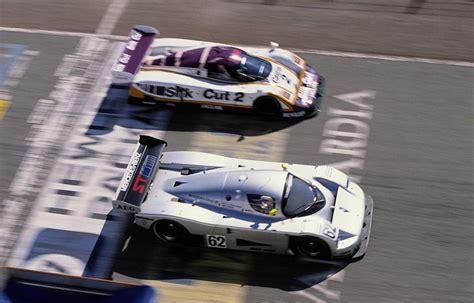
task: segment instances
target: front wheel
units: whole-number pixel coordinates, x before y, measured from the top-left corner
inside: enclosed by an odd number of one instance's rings
[[[178,223],[174,221],[170,220],[161,220],[153,223],[152,229],[155,235],[161,240],[168,243],[183,243],[188,233],[185,227]]]
[[[282,115],[282,109],[280,104],[278,101],[271,97],[261,97],[254,101],[253,108],[256,113],[260,115],[276,117],[281,117]]]
[[[322,240],[315,237],[307,236],[303,236],[296,239],[295,247],[298,254],[302,256],[307,257],[318,259],[330,259],[330,250],[327,244]]]

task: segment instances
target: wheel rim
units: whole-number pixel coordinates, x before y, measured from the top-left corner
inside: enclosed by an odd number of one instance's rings
[[[311,257],[320,257],[322,254],[322,249],[320,244],[318,240],[314,239],[306,239],[300,243],[299,248],[300,252],[304,255]]]
[[[170,221],[166,221],[158,223],[157,223],[154,228],[155,233],[159,238],[164,240],[168,242],[177,242],[181,240],[183,236],[183,230],[181,226],[177,223]]]

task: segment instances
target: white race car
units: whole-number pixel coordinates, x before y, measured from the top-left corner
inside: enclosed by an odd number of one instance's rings
[[[172,106],[180,104],[195,104],[203,108],[220,110],[227,109],[250,110],[263,115],[290,117],[314,116],[319,112],[322,99],[324,79],[300,57],[293,53],[279,48],[274,42],[271,48],[244,47],[192,40],[167,38],[153,39],[159,31],[149,26],[135,26],[117,63],[113,69],[113,82],[117,84],[131,84],[129,89],[130,103],[165,104]]]
[[[202,245],[218,248],[284,254],[294,254],[317,259],[360,259],[366,252],[369,240],[373,209],[372,198],[340,171],[327,166],[314,166],[239,159],[192,151],[162,152],[167,142],[148,136],[141,136],[119,186],[113,205],[115,209],[135,213],[135,223],[147,229],[151,229],[160,240],[172,243],[185,243],[191,239],[197,239]]]

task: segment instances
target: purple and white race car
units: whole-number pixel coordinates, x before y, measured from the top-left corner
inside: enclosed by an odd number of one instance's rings
[[[132,31],[121,55],[113,69],[113,82],[119,84],[130,84],[129,97],[130,103],[163,104],[174,106],[182,103],[195,104],[203,108],[220,110],[229,109],[240,109],[253,111],[261,115],[284,117],[304,117],[313,116],[319,113],[322,99],[324,79],[299,56],[291,52],[278,48],[278,44],[272,42],[270,48],[246,47],[183,39],[165,38],[155,39],[158,31],[150,26],[135,26]]]

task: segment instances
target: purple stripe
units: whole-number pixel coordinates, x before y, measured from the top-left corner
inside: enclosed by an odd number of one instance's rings
[[[126,44],[121,56],[118,61],[117,65],[116,70],[121,70],[128,73],[132,74],[136,74],[150,45],[152,44],[154,37],[157,33],[157,32],[154,28],[146,26],[135,26],[129,34],[129,38]]]

